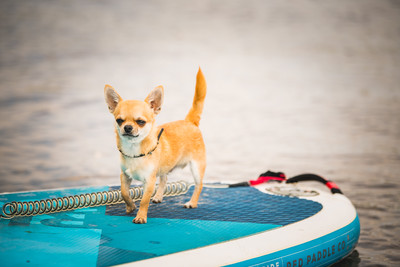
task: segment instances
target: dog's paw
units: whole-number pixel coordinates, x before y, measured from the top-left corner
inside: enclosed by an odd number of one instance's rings
[[[163,200],[163,196],[155,196],[152,198],[152,202],[155,203],[161,203]]]
[[[190,208],[188,209],[197,208],[197,204],[198,203],[194,204],[190,202],[188,202],[184,204],[184,208]]]
[[[136,224],[143,224],[147,223],[147,218],[145,217],[141,217],[137,216],[132,222]]]
[[[133,212],[136,208],[136,206],[134,205],[132,206],[126,206],[126,213],[129,214]]]

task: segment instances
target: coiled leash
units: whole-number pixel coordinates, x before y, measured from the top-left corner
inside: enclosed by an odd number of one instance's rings
[[[16,217],[40,215],[73,210],[78,209],[107,205],[123,203],[124,201],[120,190],[115,190],[111,191],[105,191],[69,196],[47,199],[32,201],[23,201],[19,202],[15,201],[4,204],[2,210],[1,218],[10,219]],[[167,183],[164,192],[164,196],[178,196],[187,193],[189,189],[192,185],[184,181],[179,181],[177,182]],[[134,201],[140,200],[143,195],[143,187],[134,187],[129,190],[130,196]],[[154,197],[156,189],[153,194]]]

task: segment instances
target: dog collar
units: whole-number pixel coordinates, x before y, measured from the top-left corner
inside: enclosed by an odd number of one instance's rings
[[[146,154],[134,155],[135,156],[126,155],[125,152],[124,154],[120,148],[118,148],[118,149],[123,156],[131,158],[135,158],[146,157],[144,156],[150,155],[155,151],[158,146],[160,138],[164,130],[164,128],[161,128],[161,129],[158,135],[157,139],[157,143],[155,147],[147,153]]]

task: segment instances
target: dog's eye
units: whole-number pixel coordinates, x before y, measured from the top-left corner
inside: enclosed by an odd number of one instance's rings
[[[125,121],[123,119],[119,118],[115,121],[120,125]]]
[[[140,126],[144,126],[146,123],[146,121],[141,120],[137,120],[136,123]]]

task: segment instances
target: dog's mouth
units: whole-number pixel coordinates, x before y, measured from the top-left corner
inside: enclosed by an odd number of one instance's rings
[[[135,138],[139,137],[139,134],[135,135],[128,133],[123,134],[124,137]]]

